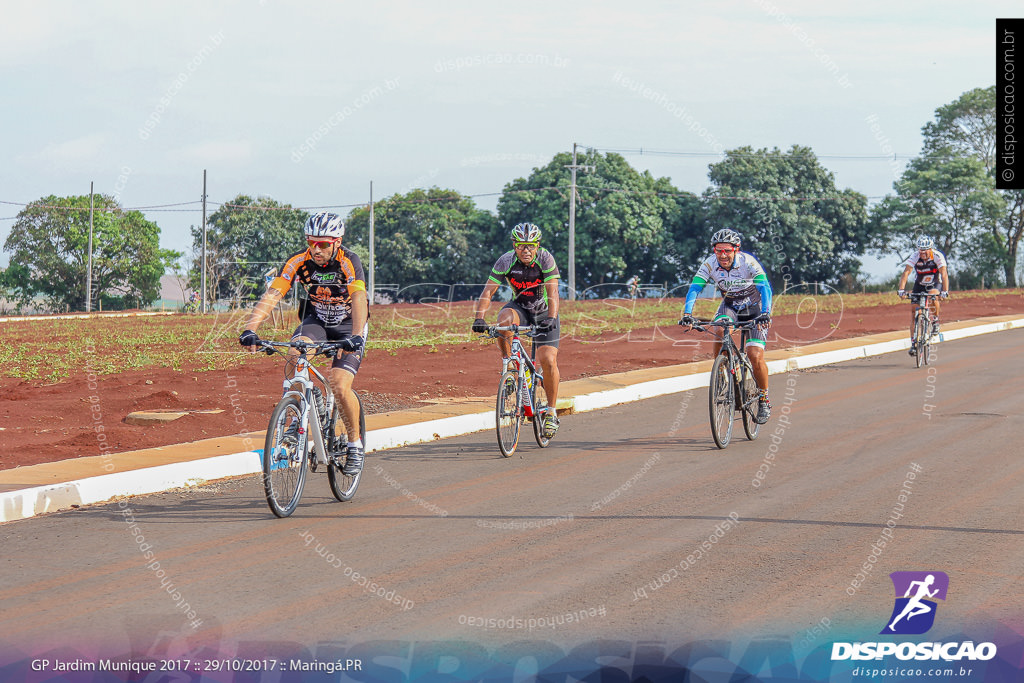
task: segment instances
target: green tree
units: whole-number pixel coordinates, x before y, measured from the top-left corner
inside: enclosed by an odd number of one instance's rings
[[[655,178],[648,172],[639,173],[619,154],[588,151],[577,155],[577,165],[593,166],[593,172],[577,174],[575,266],[577,290],[607,283],[624,283],[635,274],[644,282],[680,282],[681,274],[697,257],[696,247],[703,232],[703,215],[698,197],[682,195],[667,178]],[[506,185],[498,204],[498,215],[507,230],[519,222],[533,222],[543,230],[542,244],[554,254],[564,281],[568,282],[568,223],[571,180],[567,166],[573,162],[570,153],[558,153],[545,167],[534,169],[529,177],[517,179]]]
[[[253,198],[245,195],[238,195],[229,202],[220,206],[207,220],[207,276],[208,298],[213,299],[249,300],[260,296],[265,288],[264,274],[279,269],[288,258],[306,247],[303,228],[309,215],[306,211],[281,204],[268,197]],[[190,270],[189,285],[197,290],[201,287],[201,258],[203,238],[201,226],[192,226],[194,260]]]
[[[940,149],[937,153],[912,159],[895,187],[898,194],[888,196],[872,209],[872,247],[881,253],[898,253],[901,257],[909,255],[915,236],[925,234],[933,237],[939,249],[950,259],[961,258],[967,264],[977,252],[976,248],[980,238],[1002,211],[1003,200],[994,190],[990,174],[979,159],[963,156],[952,156]],[[974,265],[991,267],[994,245],[986,239],[989,248],[986,252],[986,261]]]
[[[810,148],[794,145],[788,152],[744,147],[726,152],[725,160],[711,165],[709,175],[712,185],[705,193],[709,230],[727,227],[735,229],[744,236],[744,250],[754,253],[765,268],[774,288],[781,290],[804,282],[825,283],[838,287],[856,282],[860,267],[859,258],[868,246],[866,197],[849,189],[838,191],[832,173],[821,166]]]
[[[404,288],[423,283],[466,284],[478,285],[485,280],[487,269],[493,262],[491,246],[497,233],[497,221],[492,214],[475,206],[473,200],[452,190],[433,187],[428,190],[416,189],[402,195],[396,194],[374,204],[375,254],[376,259],[375,284],[388,283]],[[346,242],[360,257],[369,277],[368,249],[369,207],[358,207],[347,218]],[[428,289],[418,291],[419,296],[429,294]],[[434,294],[447,296],[447,292],[438,291]]]
[[[47,308],[54,311],[84,309],[88,265],[89,219],[90,196],[58,197],[51,195],[30,204],[20,212],[3,249],[11,254],[11,267],[5,277],[14,296],[23,307],[37,297],[42,297]],[[166,266],[182,254],[159,247],[160,228],[137,211],[124,211],[113,197],[94,194],[92,265],[92,307],[101,300],[123,307],[148,305],[159,296],[159,280]]]
[[[874,222],[877,230],[884,234],[904,231],[899,236],[908,243],[919,226],[926,231],[933,227],[942,232],[952,251],[946,255],[956,259],[965,282],[1000,279],[1008,286],[1015,287],[1020,242],[1024,234],[1024,190],[995,190],[996,99],[994,86],[966,91],[957,100],[937,108],[934,119],[923,127],[924,144],[921,158],[914,160],[895,187],[897,194],[879,205]],[[927,204],[916,200],[920,193],[948,194],[946,198],[936,198]],[[919,212],[918,222],[909,221],[905,213],[911,208]],[[959,275],[951,268],[953,278]]]

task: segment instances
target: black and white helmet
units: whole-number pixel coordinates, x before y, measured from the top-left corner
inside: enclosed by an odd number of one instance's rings
[[[916,248],[920,251],[932,250],[935,246],[934,240],[930,237],[926,235],[921,235],[917,237],[915,244]]]
[[[726,243],[739,247],[742,239],[739,233],[731,229],[726,228],[716,231],[711,238],[711,245],[713,248],[715,244]]]
[[[541,236],[541,231],[538,226],[531,223],[521,223],[514,226],[511,232],[511,239],[515,242],[539,243]]]
[[[345,230],[344,220],[339,215],[328,212],[319,212],[310,216],[305,225],[304,231],[306,238],[326,238],[333,239],[343,237]]]

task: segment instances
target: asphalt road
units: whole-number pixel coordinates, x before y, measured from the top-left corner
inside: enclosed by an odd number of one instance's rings
[[[832,640],[875,640],[893,609],[892,571],[941,571],[949,574],[949,594],[939,609],[934,632],[974,638],[1024,631],[1024,600],[1019,581],[1024,560],[1024,463],[1021,458],[1024,330],[939,344],[932,368],[915,369],[905,352],[772,377],[773,418],[755,442],[747,441],[738,422],[728,450],[716,450],[709,433],[706,389],[564,418],[552,447],[541,451],[526,431],[514,458],[501,459],[491,432],[373,455],[354,502],[335,503],[323,473],[310,478],[296,515],[281,521],[270,514],[255,476],[5,524],[0,584],[6,662],[28,656],[171,658],[275,657],[300,652],[311,659],[391,653],[412,668],[456,666],[428,643],[460,641],[465,663],[521,641],[540,663],[603,638],[630,644],[788,640],[797,658]]]

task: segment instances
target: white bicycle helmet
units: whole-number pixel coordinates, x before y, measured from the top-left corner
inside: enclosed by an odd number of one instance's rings
[[[511,232],[511,239],[515,242],[539,243],[541,236],[541,231],[538,226],[531,223],[521,223],[514,226]]]
[[[711,245],[713,248],[715,244],[726,243],[739,247],[741,243],[741,235],[737,232],[731,229],[726,228],[716,231],[711,238]]]
[[[916,248],[920,251],[922,251],[934,249],[935,245],[934,240],[930,237],[925,235],[921,235],[917,237],[915,244]]]
[[[305,225],[304,231],[306,238],[326,238],[333,239],[343,237],[345,230],[344,220],[336,214],[327,212],[319,212],[310,216]]]

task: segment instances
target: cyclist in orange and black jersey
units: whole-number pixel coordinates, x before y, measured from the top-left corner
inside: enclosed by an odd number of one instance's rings
[[[292,340],[341,342],[342,352],[334,359],[329,377],[331,390],[338,401],[349,439],[343,471],[348,476],[362,471],[364,447],[359,434],[359,403],[351,388],[361,363],[368,326],[368,301],[362,265],[357,255],[343,246],[344,222],[335,214],[321,212],[310,217],[305,226],[305,234],[309,248],[289,258],[254,309],[239,342],[250,349],[258,342],[256,331],[277,304],[297,281],[307,287],[309,304],[299,326],[293,333]]]

